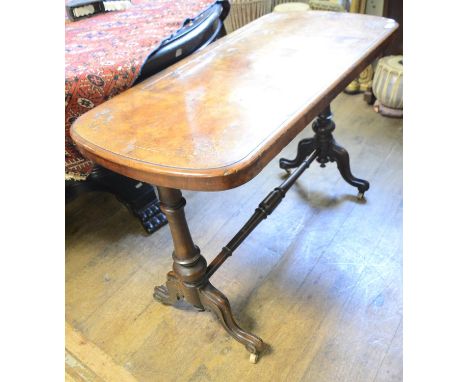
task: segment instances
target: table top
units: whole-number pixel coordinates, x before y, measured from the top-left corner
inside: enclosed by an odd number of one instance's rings
[[[161,186],[184,189],[214,191],[236,187],[250,180],[331,102],[333,98],[377,56],[398,26],[393,20],[367,15],[314,11],[294,13],[272,13],[262,17],[101,105],[81,116],[73,125],[71,134],[83,155],[112,170],[136,179]]]

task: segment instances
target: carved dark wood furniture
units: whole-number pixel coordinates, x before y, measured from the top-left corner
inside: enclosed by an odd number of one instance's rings
[[[162,42],[147,58],[135,83],[136,84],[172,65],[196,51],[204,48],[217,39],[226,35],[223,22],[229,12],[230,6],[228,0],[219,0],[194,19],[186,19],[182,28]],[[71,200],[82,191],[105,191],[113,194],[138,218],[146,232],[150,234],[167,223],[167,219],[160,210],[159,201],[152,185],[127,177],[96,164],[91,173],[85,181],[66,180],[66,199]]]
[[[172,306],[182,299],[197,309],[212,311],[231,336],[246,346],[254,362],[264,345],[260,338],[240,328],[234,320],[228,299],[210,283],[209,279],[261,221],[271,214],[300,175],[316,160],[321,164],[336,160],[341,176],[363,194],[369,187],[368,182],[356,178],[350,173],[348,153],[335,143],[332,134],[334,127],[329,106],[334,97],[378,55],[398,26],[393,20],[357,14],[321,12],[273,13],[261,18],[214,43],[203,51],[197,53],[80,117],[73,126],[72,136],[84,155],[113,171],[157,186],[163,209],[168,219],[174,244],[173,269],[169,272],[166,284],[155,288],[154,298]],[[262,201],[249,220],[209,265],[192,239],[184,214],[185,201],[180,189],[205,191],[224,190],[239,186],[255,177],[292,139],[316,117],[313,126],[315,137],[300,142],[297,158],[280,160],[280,166],[293,172]]]

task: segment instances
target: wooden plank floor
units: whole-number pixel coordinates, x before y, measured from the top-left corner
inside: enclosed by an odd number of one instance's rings
[[[271,347],[255,366],[249,363],[247,351],[227,334],[209,313],[177,310],[155,302],[152,297],[153,286],[164,282],[166,273],[171,267],[171,243],[168,226],[150,236],[145,235],[134,217],[111,196],[103,193],[91,193],[81,196],[66,206],[66,378],[71,381],[369,381],[402,381],[402,121],[379,116],[360,97],[341,94],[332,104],[337,126],[335,139],[350,152],[352,169],[355,175],[369,180],[371,184],[365,203],[356,201],[356,190],[342,180],[334,163],[322,170],[316,163],[303,175],[274,213],[256,230],[212,278],[213,284],[229,297],[235,314],[242,326],[260,336]],[[283,173],[278,167],[278,157],[254,180],[236,189],[213,193],[185,192],[187,203],[186,213],[195,241],[209,261],[243,224],[266,194],[281,182]],[[298,140],[313,134],[308,127],[279,156],[294,157]]]

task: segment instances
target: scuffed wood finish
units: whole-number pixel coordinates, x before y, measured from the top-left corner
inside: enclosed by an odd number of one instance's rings
[[[71,134],[83,154],[98,163],[112,170],[142,181],[166,187],[194,190],[223,190],[236,187],[250,180],[316,116],[379,53],[397,27],[393,20],[366,15],[328,12],[306,12],[300,13],[269,14],[240,29],[199,52],[86,113],[75,122]]]

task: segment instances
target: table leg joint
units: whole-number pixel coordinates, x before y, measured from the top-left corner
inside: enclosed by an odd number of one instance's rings
[[[300,160],[313,153],[317,153],[317,162],[320,163],[320,167],[325,167],[326,163],[332,162],[336,162],[339,171],[343,179],[351,185],[357,188],[359,192],[358,197],[362,198],[364,194],[369,188],[369,182],[365,180],[357,178],[351,173],[349,156],[348,152],[342,147],[337,144],[332,134],[336,127],[333,121],[330,106],[327,106],[323,112],[312,122],[312,128],[315,134],[314,137],[301,140],[298,145],[297,155],[295,159],[290,160],[282,157],[279,162],[279,167],[289,172],[300,165]]]

